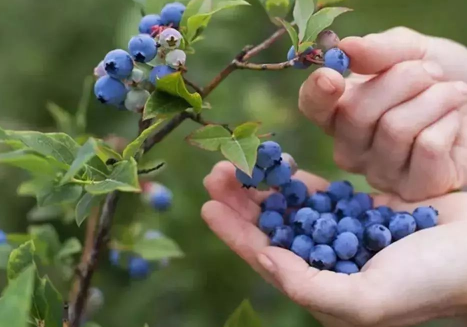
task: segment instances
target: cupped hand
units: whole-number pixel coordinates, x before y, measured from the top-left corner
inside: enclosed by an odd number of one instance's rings
[[[464,260],[467,246],[467,193],[454,193],[418,203],[407,203],[393,195],[378,195],[374,197],[375,205],[387,205],[397,210],[411,210],[422,205],[432,205],[440,211],[439,226],[414,233],[382,250],[367,263],[360,273],[352,275],[339,274],[329,271],[319,271],[309,266],[304,260],[287,250],[269,246],[268,238],[257,226],[257,219],[261,210],[259,205],[271,192],[242,189],[236,179],[234,165],[221,161],[203,181],[212,199],[202,207],[202,216],[214,233],[261,275],[294,301],[306,308],[326,326],[338,327],[357,326],[376,326],[381,327],[406,326],[436,318],[467,313],[467,260]],[[326,189],[328,182],[314,175],[299,170],[294,177],[306,183],[310,192]]]
[[[299,106],[302,112],[311,120],[335,138],[335,161],[342,169],[366,175],[369,183],[377,189],[397,194],[406,200],[414,201],[440,195],[467,184],[467,48],[449,40],[426,36],[405,28],[396,28],[380,34],[372,34],[362,38],[352,37],[343,40],[339,46],[351,57],[351,70],[356,73],[345,79],[335,71],[325,68],[319,69],[311,75],[301,88]]]

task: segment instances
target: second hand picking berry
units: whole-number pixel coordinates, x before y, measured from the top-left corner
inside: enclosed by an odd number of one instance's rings
[[[352,184],[347,181],[332,182],[326,191],[319,191],[310,195],[306,186],[302,181],[292,178],[298,167],[290,155],[282,152],[280,145],[272,141],[266,141],[259,146],[257,152],[257,161],[251,177],[240,170],[236,169],[236,179],[246,188],[257,187],[262,183],[279,190],[265,199],[261,206],[262,212],[258,219],[258,227],[269,236],[271,245],[288,249],[306,261],[313,267],[322,270],[332,270],[339,273],[350,274],[357,273],[377,253],[391,244],[419,230],[436,226],[438,219],[438,211],[432,207],[419,207],[413,212],[398,212],[386,206],[374,207],[372,195],[364,193],[355,193]]]

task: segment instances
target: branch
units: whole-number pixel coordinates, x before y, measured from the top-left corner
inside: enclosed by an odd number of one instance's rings
[[[274,71],[281,70],[289,68],[293,66],[295,61],[296,60],[290,60],[292,61],[281,62],[283,63],[269,64],[259,64],[249,63],[245,62],[235,61],[235,65],[237,69],[243,69],[254,70],[267,71],[265,70]]]
[[[203,92],[202,88],[197,85],[194,83],[190,81],[184,76],[183,77],[184,81],[186,85],[190,86],[193,90],[200,94],[204,93]]]

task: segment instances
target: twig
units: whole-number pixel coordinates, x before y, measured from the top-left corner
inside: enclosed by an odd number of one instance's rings
[[[197,85],[189,80],[184,76],[183,77],[184,81],[186,85],[190,86],[193,90],[200,94],[204,93],[203,92],[202,88]]]
[[[290,60],[292,61],[281,62],[283,63],[267,64],[259,64],[249,63],[245,62],[235,61],[235,65],[237,69],[243,69],[254,70],[267,71],[265,70],[274,71],[281,70],[289,68],[293,66],[295,61],[296,60]]]
[[[147,174],[151,173],[152,172],[156,171],[162,168],[165,164],[164,162],[162,163],[161,163],[155,167],[147,169],[142,169],[137,171],[138,175]]]
[[[175,116],[158,131],[151,137],[146,140],[144,147],[144,152],[146,152],[150,150],[154,145],[160,142],[169,134],[181,124],[185,119],[189,118],[189,114],[187,112],[183,112]]]

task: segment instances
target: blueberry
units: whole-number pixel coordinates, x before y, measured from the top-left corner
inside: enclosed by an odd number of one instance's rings
[[[342,74],[346,73],[345,72],[348,68],[350,63],[350,59],[349,58],[343,51],[338,48],[332,48],[327,51],[324,56],[324,67],[330,68]]]
[[[353,199],[357,201],[359,203],[362,210],[363,211],[365,211],[373,209],[373,199],[369,194],[363,193],[355,193],[353,197]]]
[[[98,65],[94,68],[94,76],[98,78],[100,78],[107,75],[106,70],[105,72],[104,60],[100,61]]]
[[[365,228],[366,228],[374,224],[378,224],[388,226],[386,225],[386,221],[385,219],[378,210],[367,210],[367,211],[360,215],[359,218]]]
[[[275,228],[283,225],[284,221],[282,215],[277,212],[273,211],[265,211],[260,215],[258,225],[259,223],[259,227],[264,233],[268,234],[272,232]]]
[[[178,27],[182,18],[184,12],[186,8],[182,3],[177,2],[173,2],[166,5],[165,5],[161,11],[161,19],[163,24],[169,26]]]
[[[280,247],[288,249],[291,247],[294,237],[294,233],[291,227],[287,226],[280,226],[275,228],[272,232],[270,236],[271,245]]]
[[[337,230],[339,235],[340,234],[346,232],[350,232],[356,235],[359,240],[363,240],[363,233],[364,229],[363,226],[359,220],[355,218],[351,217],[345,217],[339,221],[337,225]]]
[[[281,153],[282,151],[280,146],[278,143],[271,141],[266,141],[261,144],[258,148],[257,153],[257,165],[262,168],[266,169],[271,167],[281,160]]]
[[[343,232],[337,236],[333,243],[333,248],[336,254],[340,259],[344,260],[348,260],[354,257],[358,249],[359,243],[358,239],[356,235],[350,232]]]
[[[141,34],[131,38],[128,45],[129,52],[132,57],[135,61],[144,63],[149,62],[155,58],[157,54],[157,45],[154,39],[150,35],[146,34]]]
[[[316,193],[310,196],[305,205],[319,212],[320,213],[324,213],[333,211],[333,208],[332,201],[329,195],[325,192],[316,192]]]
[[[335,265],[337,260],[336,255],[333,249],[328,245],[317,245],[311,250],[310,255],[309,262],[312,267],[322,270],[331,270]]]
[[[313,226],[312,236],[315,243],[320,244],[328,244],[332,243],[337,234],[337,224],[332,218],[324,217],[325,218],[320,217],[320,218],[316,220]]]
[[[4,231],[0,230],[0,245],[5,244],[7,244],[7,235]]]
[[[275,211],[284,214],[287,208],[287,205],[285,197],[280,193],[274,193],[272,194],[266,198],[261,205],[262,211]]]
[[[292,245],[290,249],[293,252],[308,262],[310,255],[310,253],[314,246],[314,242],[313,241],[309,236],[303,235],[299,235],[294,238]]]
[[[109,251],[109,260],[112,265],[117,266],[119,265],[120,255],[120,251],[113,249]]]
[[[290,182],[292,173],[291,172],[291,168],[289,164],[285,162],[281,162],[280,164],[277,164],[270,168],[266,170],[266,184],[269,186],[273,187],[277,187],[281,186]]]
[[[158,230],[147,230],[144,235],[144,239],[151,240],[162,238],[164,236],[163,233]]]
[[[362,210],[359,203],[354,199],[349,200],[347,199],[343,199],[338,202],[337,203],[334,211],[338,218],[349,217],[359,217],[362,212]]]
[[[281,193],[285,196],[288,206],[294,207],[298,207],[302,205],[305,201],[308,196],[308,192],[307,188],[305,184],[299,180],[292,179],[291,182],[284,185],[282,187]]]
[[[413,217],[415,218],[417,225],[417,227],[419,230],[428,228],[436,226],[438,222],[438,214],[439,214],[437,210],[430,206],[428,207],[420,207],[416,209],[413,213]]]
[[[152,32],[152,27],[162,25],[161,18],[159,15],[150,14],[143,17],[140,22],[139,27],[139,31],[140,33],[151,34]]]
[[[319,219],[320,217],[319,213],[315,211],[310,208],[303,208],[297,211],[294,217],[293,221],[290,225],[294,230],[297,235],[304,234],[310,236],[312,235],[312,231],[315,221]]]
[[[296,215],[298,211],[299,210],[294,209],[290,211],[287,215],[288,224],[291,225],[294,223]]]
[[[157,184],[151,192],[150,195],[150,200],[152,205],[155,210],[160,211],[165,211],[170,208],[170,207],[172,203],[172,198],[173,196],[171,191],[163,185]]]
[[[135,83],[141,83],[144,79],[145,78],[144,73],[143,71],[137,68],[134,68],[131,75],[129,79]]]
[[[256,188],[264,179],[265,175],[263,170],[255,166],[253,170],[252,177],[249,176],[241,170],[237,168],[236,171],[236,177],[239,182],[242,183],[243,187],[249,188],[252,187]]]
[[[382,225],[374,224],[365,229],[364,234],[364,244],[368,250],[377,252],[388,246],[391,242],[392,238],[391,233],[388,228]]]
[[[150,82],[157,87],[157,81],[162,78],[175,72],[176,71],[172,68],[166,65],[160,65],[153,68],[150,74],[149,79]]]
[[[175,69],[178,69],[185,66],[186,62],[186,53],[182,50],[177,49],[171,51],[167,54],[165,58],[166,64]]]
[[[131,111],[136,112],[141,112],[150,96],[150,94],[147,90],[135,88],[130,90],[127,94],[124,104],[125,108]]]
[[[171,50],[179,48],[181,44],[181,41],[183,37],[180,32],[172,28],[167,28],[159,34],[158,43],[165,49]]]
[[[413,216],[408,214],[396,214],[391,221],[389,225],[389,230],[391,231],[392,237],[395,241],[399,240],[415,232],[417,225],[415,220]]]
[[[380,206],[376,208],[375,209],[379,211],[385,220],[385,224],[384,225],[388,226],[391,218],[394,214],[393,210],[390,208],[386,206]]]
[[[133,278],[138,279],[144,278],[148,276],[150,272],[150,265],[148,261],[140,257],[131,257],[129,261],[129,268],[128,266],[130,276]]]
[[[94,93],[97,98],[101,103],[110,105],[119,106],[123,104],[125,100],[128,91],[123,83],[109,76],[105,76],[98,79],[94,86]]]
[[[335,214],[333,213],[322,213],[320,216],[320,218],[329,218],[333,220],[337,223],[339,222],[339,220]]]
[[[294,62],[293,68],[298,69],[306,69],[311,66],[312,63],[306,60],[304,56],[311,53],[313,51],[313,47],[310,46],[302,53],[298,56],[299,58],[298,60]],[[289,50],[287,54],[287,59],[288,61],[292,60],[297,57],[297,55],[294,46],[292,46]]]
[[[330,184],[327,191],[331,198],[336,202],[343,199],[350,199],[352,195],[354,190],[352,185],[350,182],[346,181],[335,181]]]
[[[338,273],[348,274],[348,275],[356,273],[360,272],[359,271],[359,269],[357,265],[353,262],[352,261],[340,260],[341,261],[337,261],[334,268],[334,271]]]
[[[130,55],[125,51],[121,49],[111,50],[105,57],[104,60],[104,64],[105,70],[109,76],[118,79],[123,79],[128,78],[131,74],[134,67],[133,61]]]
[[[334,31],[330,30],[324,30],[318,35],[317,40],[318,45],[324,50],[326,51],[332,48],[333,48],[337,47],[340,42],[340,38],[339,37]]]
[[[357,266],[361,268],[372,258],[373,254],[373,253],[368,250],[362,245],[360,245],[355,256],[354,256],[353,260],[357,265]]]
[[[295,160],[290,154],[286,153],[282,153],[281,158],[282,161],[288,163],[290,166],[292,175],[294,175],[298,170],[298,166]]]

